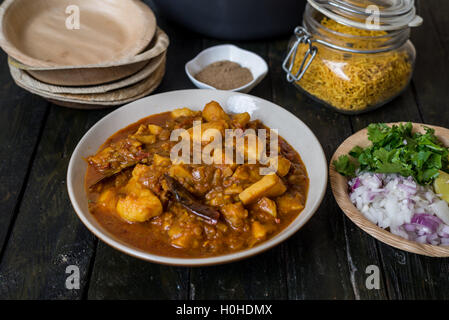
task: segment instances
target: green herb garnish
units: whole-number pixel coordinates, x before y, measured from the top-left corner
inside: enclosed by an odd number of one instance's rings
[[[406,177],[413,176],[416,181],[421,184],[430,184],[439,174],[439,170],[449,172],[449,149],[443,146],[436,136],[433,129],[424,126],[425,134],[419,133],[412,133],[412,123],[394,125],[390,127],[385,124],[372,124],[368,126],[368,139],[372,142],[372,146],[364,149],[358,146],[352,149],[349,154],[352,158],[346,155],[341,156],[334,164],[337,171],[344,176],[355,177],[357,168],[364,172],[385,173],[396,173]]]

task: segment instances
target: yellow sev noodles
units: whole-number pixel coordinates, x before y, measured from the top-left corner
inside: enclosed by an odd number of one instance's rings
[[[409,81],[412,71],[412,66],[408,53],[401,49],[385,53],[371,54],[353,54],[341,52],[316,44],[319,52],[301,80],[296,83],[313,96],[339,109],[350,111],[359,111],[382,103],[392,98],[403,90]],[[332,20],[325,18],[320,23],[329,29],[345,34],[360,36],[380,36],[388,34],[383,31],[376,31],[364,30],[342,25]],[[294,64],[293,71],[297,72],[309,45],[301,44],[298,49]],[[371,48],[367,40],[359,40],[353,43],[354,48]]]

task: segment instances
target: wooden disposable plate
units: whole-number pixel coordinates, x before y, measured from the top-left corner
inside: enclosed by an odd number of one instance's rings
[[[137,63],[107,68],[94,68],[72,69],[35,70],[26,71],[31,75],[38,80],[50,84],[64,86],[83,86],[98,85],[119,80],[131,76],[143,68],[149,61],[142,61]],[[10,59],[11,63],[16,66],[19,66]],[[21,69],[26,70],[26,68],[22,68]]]
[[[143,97],[151,93],[158,87],[162,80],[165,72],[165,60],[149,77],[133,85],[104,93],[96,94],[55,94],[28,87],[24,84],[19,82],[14,79],[17,85],[32,93],[40,96],[56,104],[66,107],[85,109],[92,109],[105,108],[120,105],[131,102],[135,100]]]
[[[97,85],[119,80],[128,77],[142,69],[150,60],[160,55],[166,51],[169,44],[169,39],[165,32],[158,28],[153,40],[145,51],[133,57],[114,62],[107,63],[99,65],[74,67],[62,67],[58,68],[38,67],[32,67],[21,63],[10,57],[9,63],[19,69],[25,70],[35,78],[40,81],[45,83],[62,86],[78,86]]]
[[[99,109],[103,109],[110,108],[123,105],[145,97],[149,95],[155,91],[162,81],[163,77],[162,76],[159,80],[155,81],[153,85],[148,87],[145,91],[133,97],[126,99],[121,100],[117,100],[111,103],[93,102],[89,103],[83,102],[76,102],[66,101],[49,98],[44,98],[50,102],[60,106],[69,108],[87,110]]]
[[[156,19],[150,8],[140,1],[136,0],[36,0],[5,0],[0,8],[0,44],[6,52],[17,60],[29,66],[42,67],[82,66],[100,64],[133,57],[147,47],[154,35],[156,28]],[[76,24],[79,15],[79,29]]]
[[[15,81],[20,83],[24,86],[40,91],[48,92],[50,94],[61,94],[65,93],[74,94],[83,94],[104,93],[126,87],[134,84],[149,77],[163,63],[165,63],[165,52],[160,55],[150,60],[142,70],[131,76],[115,82],[93,86],[76,87],[68,86],[58,86],[45,83],[35,79],[29,75],[26,71],[17,68],[13,65],[9,64],[10,71]]]
[[[434,257],[449,257],[449,246],[436,246],[414,242],[405,239],[379,227],[366,218],[352,203],[349,197],[348,188],[348,182],[347,178],[339,174],[335,169],[333,162],[341,156],[349,153],[354,146],[367,147],[372,144],[367,137],[367,129],[363,129],[350,137],[343,142],[332,157],[330,167],[330,173],[331,187],[335,198],[338,204],[348,218],[352,220],[356,225],[375,238],[384,243],[396,248],[413,253]],[[435,129],[435,133],[442,143],[449,147],[449,130],[445,128],[428,125],[424,125],[425,126]],[[423,132],[422,124],[413,123],[413,130],[416,132]],[[393,122],[387,125],[393,125]]]
[[[85,103],[87,102],[79,102],[58,100],[50,98],[44,98],[50,102],[60,106],[70,108],[87,110],[98,109],[104,109],[123,105],[145,97],[149,95],[155,91],[162,81],[163,77],[152,82],[154,84],[149,86],[146,90],[139,94],[133,97],[121,100],[117,100],[111,103],[95,102]]]

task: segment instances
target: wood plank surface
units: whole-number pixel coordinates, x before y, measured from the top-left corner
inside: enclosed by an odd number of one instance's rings
[[[18,202],[22,199],[24,186],[24,182],[27,178],[31,164],[35,156],[36,145],[40,138],[41,132],[46,119],[46,112],[48,107],[48,103],[34,96],[30,95],[16,86],[9,73],[6,54],[2,52],[0,56],[0,175],[2,183],[0,185],[0,262],[4,247],[8,239],[17,211]]]
[[[88,299],[188,299],[189,295],[188,285],[190,272],[188,268],[164,266],[139,260],[111,248],[100,241],[96,253],[96,258],[88,292]],[[194,88],[184,72],[184,64],[196,55],[202,49],[202,40],[200,36],[177,26],[170,24],[159,18],[158,22],[161,27],[170,36],[170,46],[168,50],[166,75],[160,86],[155,93],[181,89]]]
[[[290,299],[350,299],[356,297],[352,287],[348,262],[342,216],[332,198],[328,187],[325,198],[320,208],[312,219],[286,243],[287,249],[286,256],[288,292]],[[270,46],[269,56],[273,90],[273,101],[291,112],[307,124],[317,136],[323,147],[328,160],[331,156],[335,146],[343,139],[350,134],[350,125],[348,117],[330,111],[320,106],[306,97],[286,81],[285,74],[281,69],[281,65],[287,50],[288,39],[273,42]]]
[[[449,63],[448,20],[447,13],[449,9],[449,2],[442,0],[420,0],[418,13],[424,18],[424,24],[412,31],[412,41],[416,47],[417,53],[417,63],[412,85],[412,90],[421,115],[423,123],[438,125],[448,128],[449,124]],[[397,280],[398,286],[403,286],[403,291],[398,297],[406,299],[449,299],[449,278],[446,274],[449,270],[449,259],[431,258],[407,254],[405,260],[400,253],[395,264],[390,265],[392,277],[396,277],[397,270],[401,268],[410,268],[410,274],[400,275]]]
[[[104,112],[92,111],[82,111],[63,108],[52,105],[34,160],[15,224],[0,265],[0,272],[2,279],[0,289],[0,296],[5,298],[22,299],[62,299],[66,298],[77,299],[82,298],[83,289],[87,282],[87,276],[95,241],[94,237],[84,226],[75,214],[69,201],[66,189],[66,173],[68,164],[72,151],[87,129],[101,117]],[[65,283],[68,276],[65,272],[68,265],[76,265],[80,271],[81,288],[77,290],[67,290]]]
[[[284,246],[278,246],[258,256],[238,262],[221,266],[208,267],[204,268],[192,268],[190,278],[190,299],[287,299],[286,271],[286,263],[284,253]],[[268,46],[266,42],[258,41],[250,42],[230,42],[242,48],[257,53],[268,62]],[[251,94],[272,101],[272,86],[271,75],[268,75],[258,86],[251,91]],[[211,39],[205,39],[203,43],[203,49],[222,43]]]
[[[372,238],[357,227],[353,225],[351,221],[347,218],[348,224],[351,224],[352,229],[357,229],[357,233],[360,238],[355,237],[353,241],[359,244],[362,242],[375,242],[379,249],[381,256],[381,261],[373,261],[372,265],[378,266],[385,282],[382,286],[382,289],[387,291],[390,298],[399,298],[405,290],[413,290],[413,288],[404,288],[408,285],[400,280],[411,276],[409,266],[410,265],[403,262],[415,255],[409,254],[393,248],[384,245],[380,242]],[[420,122],[420,118],[417,106],[414,100],[410,87],[404,94],[387,105],[376,111],[351,118],[354,132],[361,130],[371,123],[386,122],[394,122],[407,120],[416,122]],[[394,269],[390,268],[394,265]]]

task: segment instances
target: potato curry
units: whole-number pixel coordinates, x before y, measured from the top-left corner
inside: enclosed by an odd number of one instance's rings
[[[191,258],[215,256],[234,252],[255,246],[274,236],[290,224],[301,212],[305,205],[308,189],[308,179],[306,169],[299,155],[286,141],[279,137],[275,171],[267,175],[260,175],[260,167],[269,167],[272,159],[265,165],[260,162],[239,164],[222,159],[211,164],[191,164],[180,161],[172,161],[170,156],[172,148],[179,142],[170,140],[173,129],[184,129],[191,133],[194,125],[201,121],[202,128],[213,128],[222,133],[227,129],[257,129],[266,128],[259,120],[251,120],[249,113],[227,114],[217,102],[212,101],[206,105],[202,111],[194,111],[184,108],[147,117],[117,132],[106,141],[96,154],[87,158],[86,189],[89,201],[89,210],[101,225],[124,242],[148,252],[159,255]],[[258,152],[245,145],[244,150],[245,159]],[[200,140],[203,147],[212,140]]]

